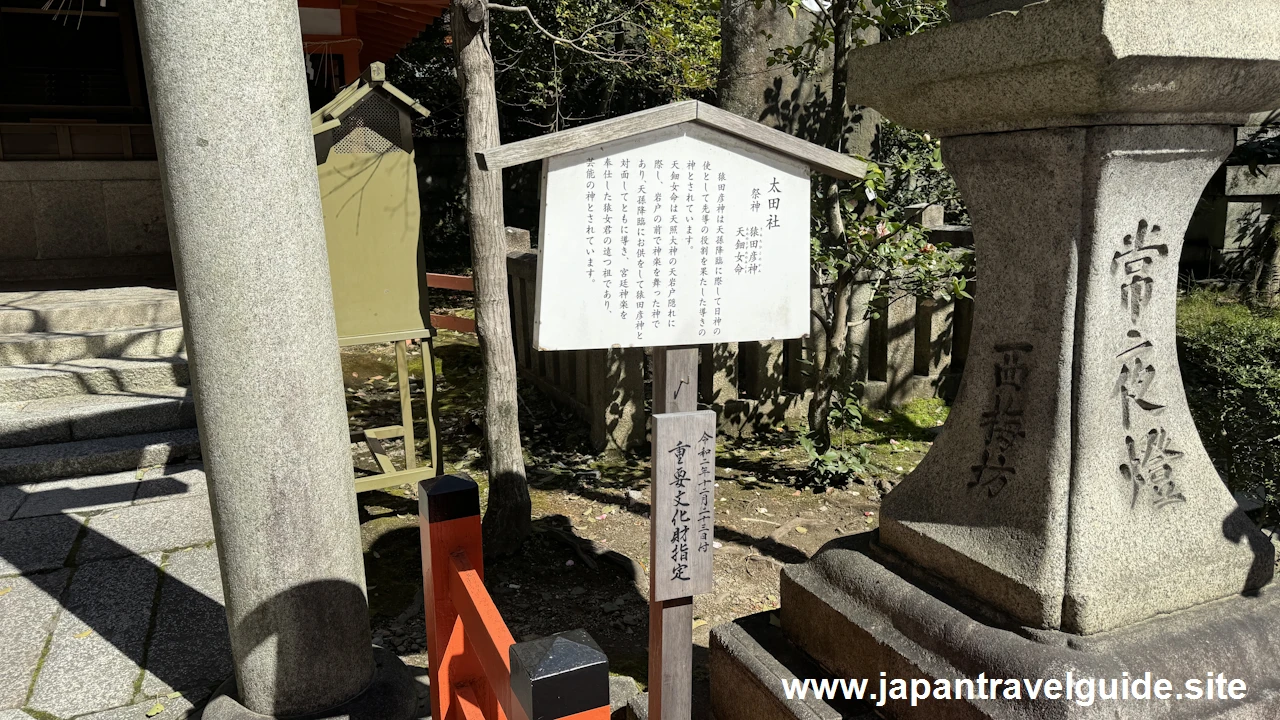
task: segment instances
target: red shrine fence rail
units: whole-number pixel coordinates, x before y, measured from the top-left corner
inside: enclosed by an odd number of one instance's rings
[[[608,665],[606,656],[584,630],[575,630],[516,644],[483,583],[484,574],[478,485],[464,474],[456,474],[425,480],[419,484],[420,527],[432,711],[432,717],[445,720],[609,720],[610,710]]]

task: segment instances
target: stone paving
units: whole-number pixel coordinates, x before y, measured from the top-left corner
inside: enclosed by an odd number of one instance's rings
[[[0,720],[28,720],[32,718],[163,719],[184,717],[232,672],[218,568],[203,470],[197,466],[152,469],[29,485],[0,487],[0,678]]]
[[[0,486],[0,720],[129,720],[136,719],[167,720],[197,716],[202,701],[232,673],[221,586],[204,474],[200,466],[178,466],[19,486]]]

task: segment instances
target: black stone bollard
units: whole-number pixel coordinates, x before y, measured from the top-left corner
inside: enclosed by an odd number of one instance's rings
[[[585,720],[608,720],[610,709],[608,661],[604,653],[585,630],[577,629],[514,645],[510,648],[511,688],[515,700],[520,704],[529,720],[555,720],[580,716]]]

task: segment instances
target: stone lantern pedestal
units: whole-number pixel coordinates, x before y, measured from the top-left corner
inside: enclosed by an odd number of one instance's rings
[[[943,153],[973,217],[981,291],[976,300],[969,361],[953,412],[928,457],[884,502],[878,534],[835,541],[810,562],[783,570],[781,622],[785,636],[837,678],[967,678],[1035,680],[1167,678],[1168,697],[1129,701],[1030,693],[989,686],[971,700],[890,701],[879,711],[892,718],[1280,718],[1280,599],[1271,586],[1276,549],[1237,507],[1201,444],[1186,403],[1175,347],[1177,271],[1183,236],[1202,189],[1233,148],[1232,130],[1251,114],[1280,104],[1280,4],[1267,0],[1050,0],[1027,6],[1008,0],[952,0],[958,22],[939,30],[858,50],[851,59],[850,99],[881,111],[888,119],[943,137]],[[1243,696],[1202,691],[1209,674],[1245,681]],[[1197,700],[1186,680],[1200,680]]]

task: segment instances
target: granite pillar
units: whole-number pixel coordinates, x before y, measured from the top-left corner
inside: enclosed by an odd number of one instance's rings
[[[204,459],[208,475],[235,675],[205,712],[204,718],[319,717],[408,718],[416,700],[410,677],[395,657],[375,657],[371,643],[345,407],[303,64],[298,9],[295,0],[139,0],[138,13]]]

